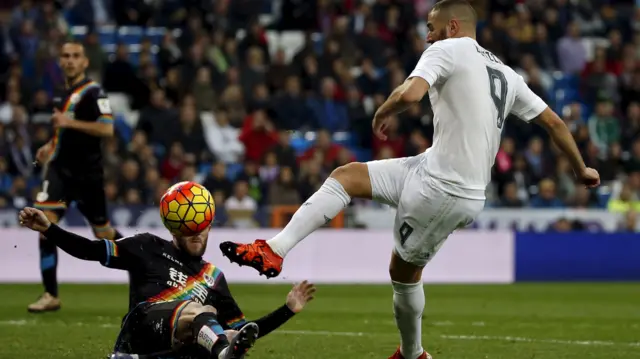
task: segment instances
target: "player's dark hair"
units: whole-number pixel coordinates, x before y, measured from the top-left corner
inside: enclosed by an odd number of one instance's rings
[[[437,11],[443,13],[448,13],[448,17],[454,17],[462,19],[471,22],[474,26],[477,22],[478,17],[476,11],[468,0],[441,0],[436,3],[433,7],[431,11]]]
[[[64,47],[66,45],[77,45],[81,47],[84,53],[85,51],[84,43],[79,40],[75,39],[68,39],[61,43],[60,48],[60,49]]]

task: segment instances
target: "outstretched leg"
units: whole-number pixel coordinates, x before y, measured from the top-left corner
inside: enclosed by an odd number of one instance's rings
[[[225,242],[220,245],[222,252],[233,262],[243,265],[251,266],[268,277],[278,276],[282,268],[283,257],[301,241],[314,231],[327,223],[348,206],[352,197],[372,199],[372,187],[367,163],[351,163],[335,169],[318,191],[311,196],[298,210],[283,230],[269,241],[259,240],[251,244],[239,244],[231,242]]]
[[[217,320],[217,314],[215,308],[208,306],[204,306],[190,301],[181,311],[178,317],[177,327],[175,331],[174,339],[175,343],[194,344],[198,346],[203,355],[213,359],[241,359],[254,344],[258,336],[258,326],[254,323],[250,323],[246,324],[236,332],[233,332],[232,339],[227,336],[230,332],[224,330]]]

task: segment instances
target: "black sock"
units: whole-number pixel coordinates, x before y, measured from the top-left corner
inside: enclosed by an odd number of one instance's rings
[[[217,317],[215,313],[206,312],[195,317],[192,324],[195,341],[198,346],[203,349],[201,351],[211,358],[217,359],[221,351],[228,346],[229,342],[224,332],[224,330],[218,322]]]
[[[58,296],[57,269],[57,249],[54,243],[41,236],[39,241],[40,257],[40,264],[43,284],[45,291],[56,297]]]

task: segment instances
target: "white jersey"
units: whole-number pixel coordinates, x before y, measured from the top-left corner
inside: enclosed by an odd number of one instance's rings
[[[491,169],[500,146],[501,132],[506,118],[511,113],[528,122],[538,116],[548,105],[529,89],[522,77],[509,67],[505,65],[494,55],[480,46],[474,39],[466,37],[439,41],[429,47],[424,53],[409,78],[420,77],[427,81],[431,87],[428,93],[434,113],[434,138],[432,147],[425,152],[426,166],[425,170],[433,184],[446,192],[456,196],[472,199],[485,199],[485,190],[491,179]]]

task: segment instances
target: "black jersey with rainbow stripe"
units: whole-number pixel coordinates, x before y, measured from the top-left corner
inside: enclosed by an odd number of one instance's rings
[[[113,117],[109,101],[102,87],[95,81],[86,78],[69,88],[58,90],[54,95],[53,101],[54,107],[65,114],[70,118],[79,121],[92,122],[113,123]],[[83,172],[94,170],[102,171],[102,157],[101,138],[79,131],[71,129],[56,129],[54,135],[53,140],[53,151],[51,159],[51,163],[64,169],[74,172]]]
[[[173,243],[149,233],[143,233],[113,241],[105,240],[106,259],[102,263],[105,267],[128,270],[130,279],[130,310],[144,302],[154,302],[190,300],[216,308],[219,322],[226,328],[237,328],[246,323],[244,315],[231,294],[222,271],[212,264],[202,259],[191,256],[177,249]]]

